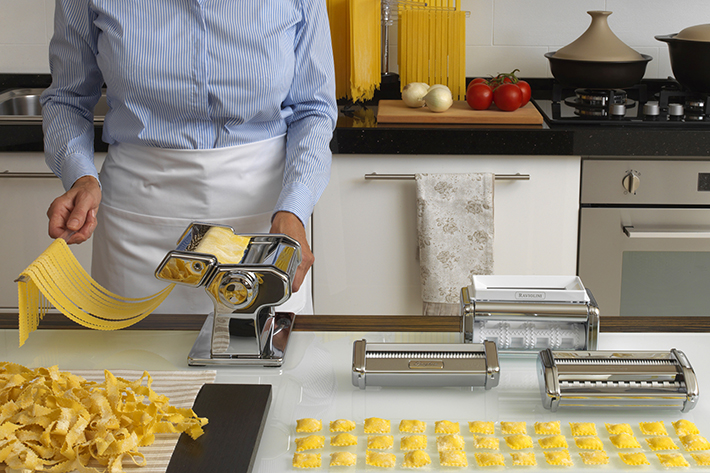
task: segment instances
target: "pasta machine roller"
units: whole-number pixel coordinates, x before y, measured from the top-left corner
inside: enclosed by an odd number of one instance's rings
[[[276,312],[275,307],[285,302],[291,297],[291,282],[302,259],[300,244],[295,240],[283,234],[249,234],[235,235],[232,227],[195,222],[190,224],[178,241],[176,249],[169,252],[156,270],[156,278],[179,284],[204,288],[214,304],[214,311],[208,316],[188,357],[188,364],[193,366],[214,365],[238,365],[281,366],[295,316],[294,313]]]
[[[461,291],[462,339],[463,343],[480,343],[484,340],[494,341],[501,354],[510,353],[536,355],[541,349],[596,350],[599,327],[599,309],[590,291],[584,287],[577,276],[502,276],[474,276],[472,285],[463,287]]]
[[[537,362],[539,383],[544,407],[554,412],[560,407],[590,407],[594,408],[611,407],[674,408],[686,412],[693,408],[698,401],[699,391],[697,380],[692,367],[684,353],[673,348],[668,352],[644,351],[555,351],[547,349],[540,352]]]
[[[435,343],[424,344],[402,343],[368,343],[365,339],[355,341],[353,345],[352,384],[363,389],[367,386],[484,386],[487,390],[499,384],[499,366],[496,345],[492,342],[486,341],[481,344]]]

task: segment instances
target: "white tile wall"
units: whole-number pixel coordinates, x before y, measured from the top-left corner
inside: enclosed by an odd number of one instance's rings
[[[688,26],[710,22],[710,0],[461,0],[463,9],[470,12],[466,32],[467,76],[485,76],[518,68],[523,77],[550,77],[549,68],[543,54],[570,43],[585,31],[589,24],[588,10],[608,10],[614,12],[609,18],[610,27],[624,42],[638,51],[654,58],[647,67],[646,78],[661,78],[672,75],[666,44],[653,39],[655,35],[675,33]],[[47,48],[52,32],[52,20],[55,0],[0,0],[0,73],[49,73]],[[391,50],[390,71],[397,72],[396,37],[396,22],[391,31]]]

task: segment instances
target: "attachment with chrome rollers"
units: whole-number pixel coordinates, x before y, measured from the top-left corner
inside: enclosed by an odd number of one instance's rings
[[[214,303],[214,311],[208,316],[188,357],[188,365],[236,365],[281,366],[295,316],[293,313],[276,312],[275,307],[287,301],[291,295],[291,282],[302,259],[300,244],[295,240],[282,234],[249,234],[235,235],[232,227],[203,223],[192,223],[178,241],[176,249],[168,253],[155,271],[158,279],[194,287],[203,287]]]

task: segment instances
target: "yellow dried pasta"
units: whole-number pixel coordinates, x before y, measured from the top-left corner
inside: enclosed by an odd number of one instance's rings
[[[427,444],[427,435],[408,435],[404,436],[400,439],[400,449],[408,451],[415,450],[422,450],[426,448]]]
[[[615,435],[623,433],[633,435],[633,431],[629,423],[605,423],[605,426],[609,434]]]
[[[295,452],[299,452],[323,448],[325,444],[325,437],[321,435],[308,435],[310,436],[296,438],[295,441],[297,447]]]
[[[510,454],[512,458],[512,464],[515,466],[532,466],[537,465],[536,458],[534,452],[511,452]]]
[[[431,462],[430,456],[426,452],[419,450],[407,452],[404,456],[404,460],[401,467],[408,468],[419,468],[430,464]]]
[[[499,440],[497,437],[487,436],[474,436],[474,448],[480,449],[497,450],[499,449]]]
[[[354,453],[345,451],[341,451],[337,452],[334,452],[329,455],[331,455],[330,466],[352,466],[356,464],[357,457]]]
[[[691,457],[695,460],[698,466],[710,466],[710,453],[690,453]]]
[[[495,424],[491,421],[469,421],[469,432],[476,434],[485,434],[492,435],[494,432]]]
[[[379,450],[390,449],[393,447],[393,435],[369,435],[367,438],[367,449],[375,449]]]
[[[527,433],[526,426],[526,422],[501,422],[501,434],[522,434]]]
[[[479,453],[474,454],[477,463],[479,467],[498,466],[505,465],[504,458],[502,454],[498,453]]]
[[[389,433],[391,428],[390,425],[390,421],[385,419],[375,417],[371,417],[364,420],[364,433]]]
[[[303,418],[297,420],[296,432],[301,433],[312,433],[320,431],[322,428],[322,421],[317,419],[311,418]]]
[[[600,465],[609,463],[609,458],[605,451],[601,450],[602,451],[587,451],[579,452],[580,457],[581,457],[584,464],[589,465]]]
[[[402,420],[399,425],[399,431],[403,433],[421,433],[425,432],[426,428],[426,422],[419,420]]]
[[[453,450],[449,451],[439,451],[440,466],[460,467],[464,467],[468,466],[468,463],[466,454],[464,451],[457,450]]]
[[[452,434],[460,432],[460,427],[458,422],[454,422],[446,420],[435,421],[435,433],[440,434]]]
[[[554,448],[567,448],[568,446],[566,439],[564,435],[553,435],[538,439],[538,442],[541,448],[545,449]]]
[[[343,446],[352,446],[357,445],[358,441],[356,436],[347,432],[343,432],[333,436],[331,436],[330,445],[342,447]]]
[[[463,437],[459,434],[446,434],[437,436],[437,451],[456,450],[464,450],[465,445]]]
[[[686,467],[690,466],[689,464],[682,454],[678,453],[656,453],[657,456],[661,464],[665,467]]]
[[[547,451],[543,452],[545,456],[547,463],[551,465],[566,466],[571,466],[574,464],[571,458],[568,450],[560,450],[558,451]]]
[[[603,444],[601,440],[598,436],[585,436],[583,437],[575,437],[575,443],[578,448],[588,450],[603,450]]]
[[[710,449],[710,442],[704,437],[697,434],[688,434],[679,437],[682,443],[687,451],[695,451],[706,450]]]
[[[622,433],[621,434],[611,435],[610,434],[609,438],[613,445],[618,448],[641,448],[641,446],[633,435]]]
[[[652,437],[649,437],[645,439],[652,451],[665,450],[676,450],[679,448],[673,441],[670,437],[666,436],[656,436]]]
[[[354,430],[356,426],[355,422],[351,420],[345,419],[338,419],[334,421],[331,421],[329,426],[330,432],[350,432]]]
[[[643,465],[649,465],[650,463],[644,453],[640,452],[626,453],[628,452],[618,452],[621,459],[625,464],[634,466]]]
[[[639,425],[641,432],[645,435],[668,435],[665,427],[663,421],[658,421],[654,422],[640,422]]]
[[[379,452],[370,450],[366,450],[366,465],[387,468],[393,468],[396,464],[396,456],[392,453]]]
[[[552,435],[561,433],[560,421],[552,421],[548,422],[535,422],[534,427],[535,433],[539,435]]]
[[[296,468],[321,468],[321,453],[295,453],[292,462],[292,466]]]
[[[580,436],[584,436],[597,435],[597,432],[595,424],[590,422],[569,422],[572,434],[575,437]]]
[[[698,434],[700,433],[698,429],[694,423],[684,419],[682,419],[672,423],[673,428],[674,427],[676,434],[680,436],[690,434]]]
[[[532,438],[525,434],[514,434],[503,437],[506,443],[511,449],[518,450],[528,448],[532,448],[533,446]]]

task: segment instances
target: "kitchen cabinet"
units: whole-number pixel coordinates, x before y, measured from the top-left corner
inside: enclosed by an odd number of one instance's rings
[[[494,197],[494,274],[517,274],[570,275],[576,273],[576,258],[579,199],[580,158],[575,156],[363,155],[334,155],[330,183],[316,206],[313,217],[313,249],[316,259],[313,269],[314,285],[314,308],[316,314],[387,315],[417,315],[421,313],[421,302],[415,203],[416,185],[414,180],[365,180],[364,175],[371,173],[386,174],[492,172],[498,174],[529,174],[530,180],[496,180]]]
[[[20,273],[40,254],[53,242],[47,233],[48,222],[46,212],[52,200],[63,193],[63,188],[59,179],[52,175],[45,163],[43,153],[35,152],[26,153],[0,153],[0,222],[0,262],[0,312],[16,313],[18,305],[17,285],[14,281]],[[79,245],[72,245],[72,251],[85,269],[90,269],[91,247],[91,240]],[[97,155],[96,161],[99,166],[103,160],[103,155]]]

